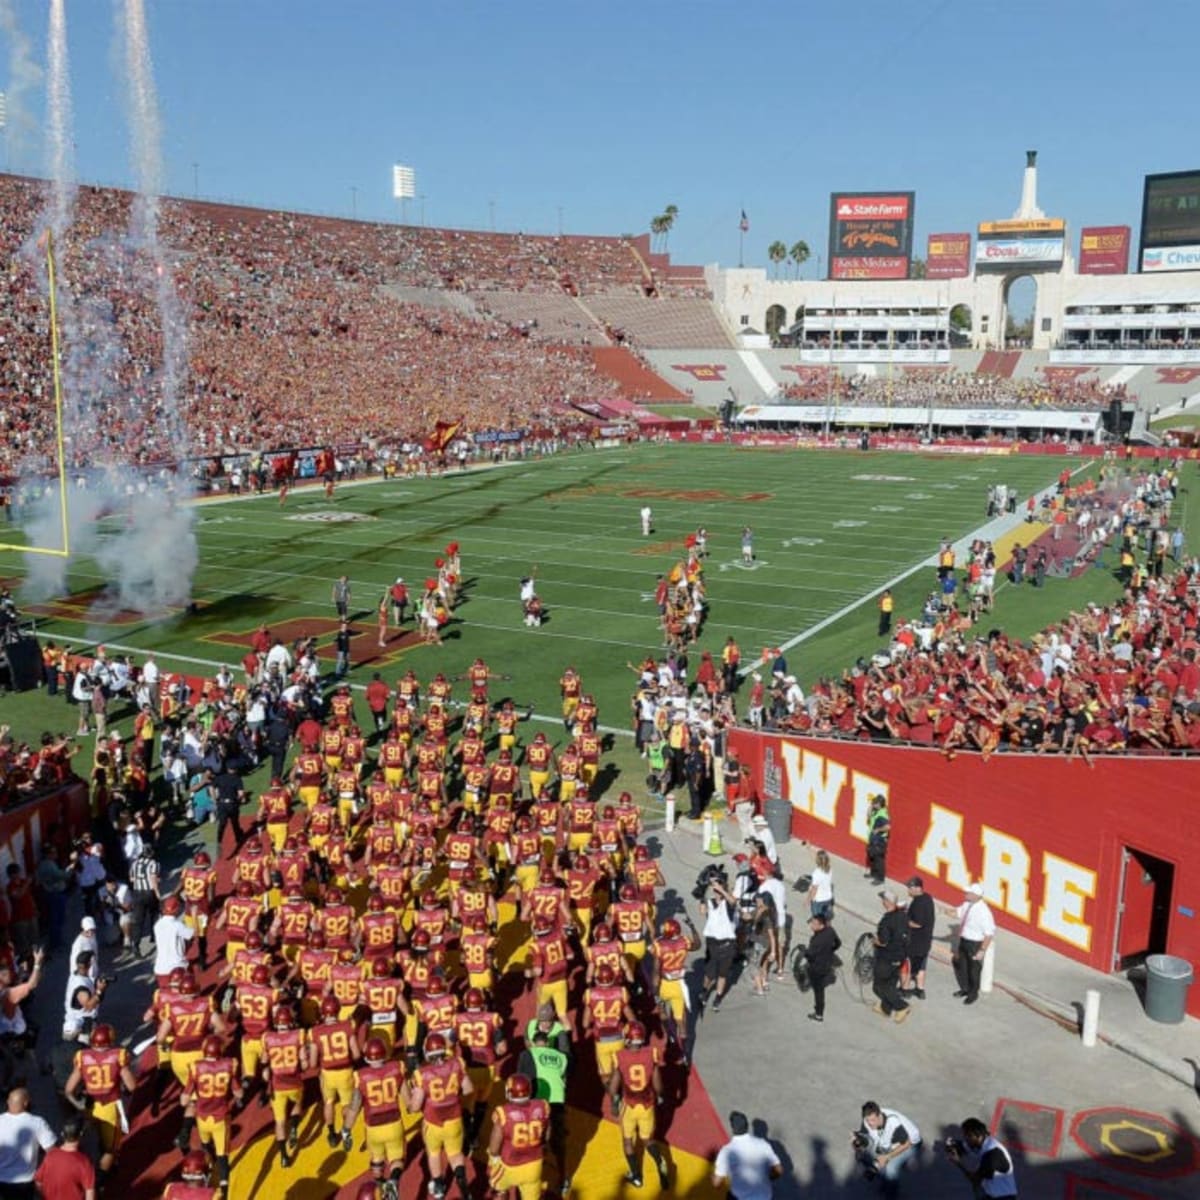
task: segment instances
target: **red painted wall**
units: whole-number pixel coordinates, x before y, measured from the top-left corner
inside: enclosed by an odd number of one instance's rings
[[[41,846],[52,826],[59,825],[65,838],[75,837],[89,826],[88,796],[86,784],[76,781],[0,814],[0,869],[11,862],[17,862],[31,875],[41,860]]]
[[[1002,753],[985,762],[976,754],[961,754],[949,761],[940,751],[848,741],[796,738],[737,731],[731,740],[762,798],[780,797],[792,803],[792,834],[860,862],[865,848],[865,811],[870,793],[887,792],[892,830],[887,875],[896,880],[919,872],[937,900],[958,903],[966,879],[980,879],[1000,925],[1105,972],[1113,968],[1122,848],[1128,846],[1175,864],[1167,952],[1200,964],[1200,841],[1196,836],[1195,798],[1200,777],[1200,763],[1196,759],[1133,756],[1103,759],[1092,770],[1080,760]],[[952,852],[937,862],[929,829],[948,831],[957,824],[960,831],[949,843]],[[1027,854],[1027,895],[1017,886],[1003,886],[1006,876],[1015,878]],[[1190,990],[1189,1012],[1200,1017],[1200,987]],[[1012,850],[1007,865],[1000,853]],[[952,851],[960,843],[961,861]]]

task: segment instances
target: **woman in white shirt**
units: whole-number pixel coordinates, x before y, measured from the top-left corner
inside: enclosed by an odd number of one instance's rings
[[[834,912],[832,867],[828,854],[823,850],[817,849],[815,853],[815,865],[811,874],[810,893],[810,915],[823,917],[827,921],[831,920]]]

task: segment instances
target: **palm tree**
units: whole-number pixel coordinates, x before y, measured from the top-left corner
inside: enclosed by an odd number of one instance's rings
[[[776,240],[769,245],[767,249],[767,255],[769,259],[776,267],[776,276],[778,276],[778,271],[779,265],[787,258],[788,251],[784,241]]]
[[[662,250],[666,251],[670,232],[673,227],[676,218],[678,214],[678,208],[673,204],[668,204],[665,208],[662,216],[665,223],[663,231]]]
[[[795,265],[797,280],[803,264],[810,258],[810,249],[805,241],[799,240],[791,246],[789,253],[791,259]]]
[[[665,237],[668,228],[667,219],[664,215],[658,215],[650,219],[650,230],[653,249],[653,238],[658,237],[662,241]]]

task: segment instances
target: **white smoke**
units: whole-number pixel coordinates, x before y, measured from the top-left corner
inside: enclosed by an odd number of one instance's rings
[[[75,191],[71,152],[73,123],[67,54],[64,0],[52,0],[49,37],[50,82],[48,112],[51,197],[39,226],[50,225],[60,250],[57,298],[64,348],[62,375],[69,474],[86,459],[86,488],[70,477],[66,493],[71,559],[26,554],[27,590],[36,600],[64,593],[69,562],[91,558],[110,582],[92,614],[102,620],[106,610],[126,609],[151,614],[188,602],[198,559],[193,513],[181,492],[190,486],[187,476],[151,478],[126,464],[140,447],[112,444],[112,417],[117,414],[132,427],[148,422],[164,433],[177,463],[186,458],[188,437],[179,413],[179,394],[186,378],[187,340],[185,316],[175,289],[173,269],[158,232],[162,175],[160,122],[142,0],[127,0],[118,14],[118,34],[124,38],[132,155],[137,188],[125,236],[104,235],[78,248],[70,263],[81,274],[151,297],[161,331],[162,361],[151,379],[140,374],[136,395],[129,395],[130,362],[110,296],[103,290],[86,290],[87,279],[63,280],[62,254],[73,219]],[[25,489],[38,495],[24,510],[22,524],[32,544],[49,548],[63,544],[59,492],[39,478]]]
[[[74,122],[66,28],[65,0],[51,0],[47,53],[49,72],[49,84],[47,100],[48,130],[48,166],[52,187],[52,194],[49,223],[56,241],[62,243],[71,220],[75,194],[74,148],[73,137]]]
[[[26,147],[37,134],[37,123],[29,107],[29,94],[41,84],[42,69],[33,58],[31,40],[20,27],[13,0],[0,0],[0,33],[8,44],[7,119],[6,135],[9,155],[20,161]]]

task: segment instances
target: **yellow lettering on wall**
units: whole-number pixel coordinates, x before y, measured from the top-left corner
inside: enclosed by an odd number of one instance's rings
[[[929,825],[924,839],[917,851],[916,860],[919,869],[934,877],[941,876],[943,865],[945,882],[954,887],[964,889],[971,879],[965,859],[962,841],[963,818],[961,814],[931,803]]]
[[[781,740],[780,746],[788,784],[788,795],[793,807],[832,827],[836,822],[838,797],[846,781],[847,771],[845,767],[814,752],[805,750],[793,741]]]
[[[1023,921],[1029,921],[1031,913],[1030,884],[1031,857],[1028,850],[1019,838],[984,825],[980,834],[983,853],[983,864],[981,879],[985,884],[985,899]]]
[[[1041,930],[1084,951],[1090,950],[1093,928],[1086,918],[1087,901],[1096,897],[1097,875],[1094,871],[1044,851],[1042,861],[1044,884],[1042,905],[1039,910],[1037,923]]]

